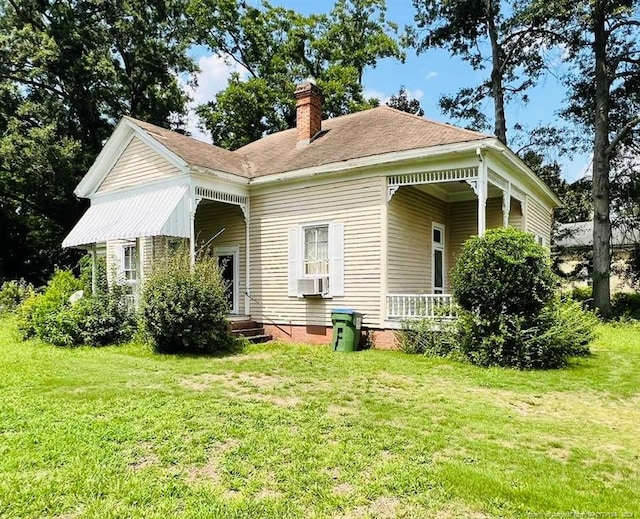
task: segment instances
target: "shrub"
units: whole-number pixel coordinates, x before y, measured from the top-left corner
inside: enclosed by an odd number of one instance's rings
[[[584,356],[589,354],[588,344],[595,338],[595,330],[598,320],[593,312],[583,310],[579,302],[573,301],[563,301],[558,298],[546,305],[533,320],[519,315],[500,314],[493,318],[487,318],[471,312],[463,312],[458,322],[460,352],[472,363],[483,366],[496,366],[515,367],[519,369],[541,369],[558,368],[566,365],[568,357]]]
[[[451,276],[452,287],[458,304],[465,310],[488,316],[504,313],[521,315],[535,315],[551,299],[557,280],[551,269],[550,262],[546,249],[536,243],[532,235],[513,228],[489,229],[483,236],[473,237],[465,242]]]
[[[73,276],[72,272],[57,270],[42,294],[31,294],[18,309],[17,328],[23,339],[37,336],[44,340],[50,335],[50,326],[61,326],[56,315],[61,310],[70,306],[69,297],[75,292],[84,288],[82,282]]]
[[[62,312],[73,324],[70,345],[77,345],[81,344],[93,346],[102,346],[122,343],[131,340],[136,330],[136,324],[135,313],[124,301],[122,292],[116,288],[111,293],[84,298]]]
[[[83,344],[95,346],[120,343],[131,338],[135,330],[135,315],[123,302],[121,289],[117,287],[110,293],[98,296],[84,297],[72,305],[68,298],[75,292],[83,288],[83,283],[69,272],[57,271],[43,293],[27,298],[19,309],[17,323],[19,331],[24,339],[37,337],[43,341],[58,346],[75,346]]]
[[[25,299],[35,294],[34,286],[22,279],[18,280],[12,281],[5,281],[0,287],[0,314],[11,312],[15,311]]]
[[[612,298],[612,313],[615,319],[632,320],[640,320],[640,293],[617,292],[619,293],[614,294]]]
[[[456,321],[439,317],[429,319],[418,319],[406,320],[401,323],[401,328],[396,331],[396,341],[401,351],[411,354],[419,353],[429,356],[448,356],[458,349],[458,329]]]
[[[229,327],[226,317],[229,309],[225,295],[225,288],[215,258],[202,257],[191,269],[188,254],[179,252],[170,256],[166,261],[157,263],[151,275],[145,284],[141,299],[141,319],[144,331],[155,351],[165,353],[189,352],[194,353],[208,353],[227,350],[231,348],[234,342],[229,333]]]
[[[528,234],[511,228],[489,230],[483,237],[473,237],[465,243],[452,275],[454,294],[461,308],[457,325],[460,352],[472,363],[484,366],[509,366],[521,369],[544,368],[555,368],[565,365],[568,357],[588,354],[588,343],[593,339],[596,319],[593,313],[583,310],[578,302],[553,298],[556,279],[551,270],[547,251]]]

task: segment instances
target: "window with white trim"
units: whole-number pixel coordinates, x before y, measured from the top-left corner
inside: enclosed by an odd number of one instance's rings
[[[432,289],[434,294],[444,294],[445,278],[445,229],[444,225],[433,222],[432,225]]]
[[[291,227],[288,234],[288,295],[294,297],[301,297],[300,288],[300,281],[305,279],[328,278],[328,297],[344,296],[344,227],[343,223],[329,222],[310,222]]]
[[[325,276],[329,274],[329,225],[318,225],[314,226],[303,227],[303,263],[304,267],[303,272],[305,277],[312,277]]]
[[[133,242],[122,246],[122,261],[121,268],[124,280],[130,283],[135,283],[137,279],[137,271],[136,260],[137,256],[136,251],[136,246]]]

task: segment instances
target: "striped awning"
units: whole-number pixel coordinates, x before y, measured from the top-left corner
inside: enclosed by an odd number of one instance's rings
[[[62,247],[79,247],[119,239],[131,239],[152,236],[190,237],[189,199],[187,186],[176,186],[148,192],[104,200],[93,200],[91,206],[62,243]]]

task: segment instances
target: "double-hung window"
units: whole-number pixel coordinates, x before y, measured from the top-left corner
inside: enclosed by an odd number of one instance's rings
[[[125,244],[122,248],[122,271],[123,277],[125,282],[131,283],[135,283],[137,279],[136,258],[136,248],[135,244]]]
[[[294,297],[303,297],[302,287],[309,286],[309,279],[326,279],[329,283],[327,297],[344,296],[344,225],[340,222],[308,222],[289,228],[288,239],[288,295]],[[317,286],[328,287],[318,281]]]
[[[304,244],[303,248],[304,254],[303,262],[304,266],[304,277],[311,277],[326,276],[329,272],[329,225],[318,225],[316,226],[303,227],[303,236]]]

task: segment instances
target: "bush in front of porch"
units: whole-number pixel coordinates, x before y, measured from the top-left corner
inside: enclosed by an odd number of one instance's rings
[[[181,250],[154,264],[152,273],[146,281],[142,292],[140,310],[142,328],[146,337],[154,350],[159,353],[212,353],[231,350],[236,344],[229,331],[229,324],[226,317],[229,310],[225,292],[225,285],[218,268],[217,259],[203,255],[193,267],[190,263],[190,257],[186,251]]]
[[[563,301],[555,295],[558,283],[552,271],[547,250],[536,242],[531,234],[512,228],[499,228],[487,231],[484,235],[470,238],[464,245],[452,273],[452,284],[455,297],[461,308],[458,323],[459,347],[464,356],[474,364],[486,366],[494,365],[515,367],[520,369],[557,368],[565,365],[569,357],[588,355],[588,345],[593,339],[597,320],[594,314],[583,310],[578,303]]]

